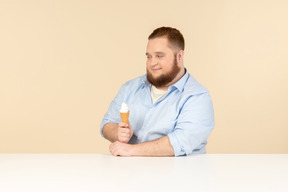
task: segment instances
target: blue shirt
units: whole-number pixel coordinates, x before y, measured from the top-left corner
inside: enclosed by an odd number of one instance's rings
[[[214,127],[214,114],[213,105],[208,90],[199,83],[186,71],[184,76],[174,84],[169,87],[166,95],[165,95],[153,104],[150,91],[151,89],[151,85],[147,80],[145,75],[129,81],[124,84],[120,89],[117,95],[111,103],[109,108],[103,119],[101,126],[101,134],[103,137],[102,130],[104,125],[110,122],[117,123],[121,122],[120,112],[119,112],[122,102],[127,103],[130,111],[129,114],[129,121],[133,129],[134,134],[129,142],[132,144],[141,143],[154,140],[167,135],[174,150],[175,156],[186,155],[198,153],[206,153],[206,149],[207,139]]]

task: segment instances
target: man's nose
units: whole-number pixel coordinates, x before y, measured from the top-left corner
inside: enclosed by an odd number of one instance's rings
[[[150,62],[151,67],[153,67],[157,65],[158,63],[156,59],[151,59],[151,64]]]

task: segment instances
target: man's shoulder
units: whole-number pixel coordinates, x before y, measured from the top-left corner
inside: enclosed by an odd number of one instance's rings
[[[206,88],[196,80],[193,76],[189,74],[189,76],[187,80],[182,94],[181,101],[187,106],[191,106],[190,104],[195,107],[195,105],[203,105],[203,107],[207,105],[208,106],[213,107],[212,105],[211,98],[210,94],[207,88]]]
[[[123,84],[123,87],[129,88],[130,89],[137,88],[145,84],[145,83],[147,79],[146,80],[146,75],[142,75],[142,76],[137,77],[133,79],[129,80]]]
[[[191,95],[195,95],[207,93],[209,94],[209,92],[207,88],[206,88],[201,84],[190,74],[188,74],[187,82],[186,83],[184,89],[184,94]]]

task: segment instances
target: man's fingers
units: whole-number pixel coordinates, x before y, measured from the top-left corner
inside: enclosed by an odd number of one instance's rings
[[[117,141],[115,142],[111,144],[110,143],[109,149],[110,153],[114,156],[120,156],[119,148],[119,144],[121,144]]]
[[[130,139],[130,134],[128,133],[121,133],[119,136],[119,138],[125,138],[126,140],[126,138]]]
[[[127,138],[121,138],[118,140],[122,143],[128,143],[129,141],[129,139]]]
[[[121,132],[120,131],[119,136],[128,136],[129,137],[130,136],[130,132],[124,131],[126,132]]]
[[[129,125],[127,123],[121,122],[117,125],[119,125],[119,127],[123,127],[128,128]]]
[[[115,143],[111,143],[113,144],[110,144],[109,149],[110,153],[115,156],[117,156],[115,147]]]
[[[113,149],[113,144],[115,143],[113,143],[109,145],[109,150],[111,154]]]
[[[127,134],[123,135],[122,135],[117,139],[121,142],[128,143],[130,139],[130,136]]]
[[[113,156],[131,156],[130,151],[129,153],[129,148],[130,144],[127,144],[117,141],[115,142],[111,144],[110,144],[109,148],[110,152]]]
[[[130,133],[130,130],[127,128],[119,128],[119,131],[122,133]]]

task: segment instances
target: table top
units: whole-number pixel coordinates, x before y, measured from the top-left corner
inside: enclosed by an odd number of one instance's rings
[[[231,192],[240,191],[259,191],[263,192],[268,191],[288,191],[288,154],[211,154],[193,155],[182,157],[115,157],[108,154],[0,154],[0,191],[6,192],[23,191],[35,191],[39,192],[52,191],[67,191],[71,192],[78,191],[84,192],[95,191],[107,192],[114,191],[136,192],[141,191],[176,191],[180,190],[199,191],[203,192],[210,191],[227,191]]]

